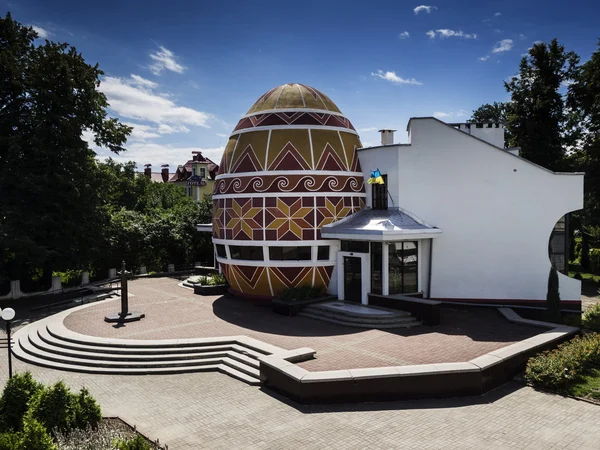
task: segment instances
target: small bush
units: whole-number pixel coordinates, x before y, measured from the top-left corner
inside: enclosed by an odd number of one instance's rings
[[[42,390],[32,399],[28,415],[35,419],[44,425],[49,432],[56,428],[62,431],[68,431],[73,427],[75,420],[73,395],[62,381],[57,383],[53,386]]]
[[[575,279],[582,281],[583,279],[582,275],[579,273],[575,273],[573,277]]]
[[[118,450],[153,450],[147,441],[147,440],[140,435],[138,435],[134,438],[126,441],[119,441],[115,444]]]
[[[558,348],[550,351],[546,351],[528,360],[525,378],[535,386],[560,391],[566,390],[569,385],[581,375],[592,368],[600,365],[600,334],[593,333],[575,338],[558,346]]]
[[[287,288],[282,291],[279,295],[280,300],[289,302],[306,300],[316,298],[321,296],[323,292],[323,287],[307,285],[302,285],[302,286]]]
[[[15,375],[7,381],[0,400],[0,431],[6,431],[13,430],[18,431],[22,429],[23,418],[28,410],[28,403],[32,397],[36,396],[44,387],[34,380],[29,372]]]
[[[0,434],[0,450],[13,450],[19,448],[19,442],[21,438],[19,433],[11,432],[9,433],[4,433]]]
[[[62,287],[70,287],[77,286],[81,284],[81,280],[82,270],[69,270],[64,272],[53,272],[53,276],[60,276],[61,280]]]
[[[87,389],[81,388],[79,395],[73,396],[74,410],[74,422],[73,424],[75,428],[84,429],[90,427],[95,429],[102,418],[101,408],[93,397],[92,397]]]
[[[38,421],[30,417],[26,417],[24,421],[24,429],[21,435],[17,449],[20,450],[56,450],[57,448],[54,444],[52,438],[48,433],[43,425]]]
[[[585,311],[582,317],[582,327],[587,328],[593,331],[600,332],[600,303],[596,303],[596,304],[589,308]]]
[[[222,285],[227,284],[227,281],[225,277],[222,273],[218,273],[212,276],[212,281],[213,281],[215,285]]]
[[[64,434],[58,430],[53,430],[59,450],[114,450],[116,441],[123,440],[131,436],[134,432],[120,429],[110,425],[110,423],[101,422],[97,428],[88,427],[85,429],[76,429]]]

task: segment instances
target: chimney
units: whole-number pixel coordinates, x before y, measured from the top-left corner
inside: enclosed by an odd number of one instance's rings
[[[151,176],[151,164],[145,164],[144,167],[144,175],[150,178]]]
[[[193,161],[202,161],[203,157],[202,156],[202,152],[200,151],[192,151],[193,157]]]
[[[394,143],[394,132],[397,130],[387,129],[383,129],[378,131],[381,133],[381,144],[385,146],[386,145],[393,145]]]
[[[161,173],[163,182],[168,182],[169,178],[169,165],[167,164],[163,164],[161,167]]]
[[[504,123],[494,122],[490,122],[478,123],[472,122],[474,123],[457,123],[447,124],[466,133],[476,137],[500,148],[505,148],[504,142],[505,128]]]

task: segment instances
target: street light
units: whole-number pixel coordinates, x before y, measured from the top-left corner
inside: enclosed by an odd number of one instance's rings
[[[1,311],[1,318],[6,321],[7,344],[8,352],[9,377],[12,378],[12,360],[11,337],[11,320],[13,320],[15,316],[15,311],[11,308],[6,308]]]

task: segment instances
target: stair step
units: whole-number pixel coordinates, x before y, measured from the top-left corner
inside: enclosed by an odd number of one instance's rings
[[[237,344],[214,345],[208,346],[177,348],[155,348],[151,347],[145,348],[129,348],[120,346],[112,348],[92,345],[75,343],[61,340],[54,337],[44,328],[37,329],[37,333],[41,341],[43,341],[46,347],[52,347],[58,349],[116,355],[184,355],[205,352],[234,351],[256,360],[263,355],[263,354]]]
[[[421,325],[421,322],[414,319],[409,322],[405,322],[394,324],[388,324],[355,322],[349,321],[340,320],[329,317],[322,316],[303,311],[299,313],[299,315],[310,318],[340,325],[352,327],[363,328],[393,329],[394,328],[410,328],[416,326]]]
[[[382,312],[381,314],[363,314],[356,312],[340,309],[328,307],[321,305],[310,305],[303,310],[306,310],[325,313],[330,314],[335,314],[339,316],[361,318],[367,318],[375,320],[382,319],[382,320],[395,319],[407,317],[412,317],[410,313],[403,311],[395,311],[387,313]],[[375,309],[374,307],[369,309]]]
[[[217,370],[222,373],[224,373],[234,378],[247,383],[247,384],[255,386],[259,386],[261,383],[259,378],[252,376],[246,374],[227,365],[222,364],[217,366]]]
[[[378,317],[373,318],[369,316],[363,315],[358,316],[354,315],[347,315],[339,314],[335,311],[330,311],[316,310],[308,308],[305,308],[302,312],[316,316],[323,317],[327,317],[336,320],[355,323],[376,324],[396,324],[412,322],[416,319],[411,315],[395,317],[378,318]]]
[[[137,374],[180,373],[194,372],[210,370],[218,370],[228,374],[251,384],[260,384],[258,368],[249,366],[242,362],[228,357],[220,358],[206,358],[198,360],[190,360],[183,364],[179,363],[171,364],[149,364],[145,363],[127,364],[100,361],[66,357],[58,357],[42,350],[33,351],[19,340],[13,349],[13,354],[18,358],[24,361],[45,367],[61,370],[89,373],[122,374]],[[222,370],[222,367],[227,367],[227,370]]]

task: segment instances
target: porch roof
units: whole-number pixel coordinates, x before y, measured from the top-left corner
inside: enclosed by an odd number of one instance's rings
[[[415,216],[399,208],[391,208],[387,210],[375,210],[366,208],[340,221],[322,227],[321,234],[323,238],[354,240],[387,241],[402,239],[411,239],[432,238],[441,233],[441,229],[431,226]]]

